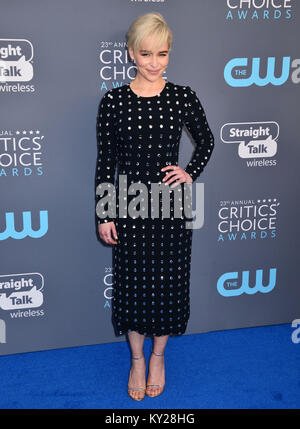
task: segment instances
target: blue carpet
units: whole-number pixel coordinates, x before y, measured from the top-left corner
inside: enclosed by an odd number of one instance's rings
[[[291,334],[294,329],[289,325],[270,326],[221,331],[170,338],[166,349],[166,389],[162,395],[156,398],[146,398],[140,402],[133,401],[127,394],[127,385],[130,366],[130,352],[127,342],[122,342],[69,348],[10,355],[0,357],[1,367],[0,409],[86,409],[90,408],[111,409],[178,409],[182,408],[211,409],[283,409],[300,408],[300,344],[292,343]],[[146,339],[144,348],[147,361],[151,351],[152,339]]]

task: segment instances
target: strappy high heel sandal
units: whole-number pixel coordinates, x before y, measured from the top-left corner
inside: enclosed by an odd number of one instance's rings
[[[147,390],[146,391],[147,396],[152,397],[156,397],[162,394],[164,390],[165,386],[165,383],[164,385],[154,384],[148,384],[146,385],[146,389],[149,387],[158,387],[163,390],[157,394],[155,395],[151,394],[150,396],[147,392]],[[160,354],[156,353],[153,351],[151,352],[156,356],[164,356],[164,354]]]
[[[129,393],[129,396],[133,399],[137,401],[144,399],[146,390],[146,388],[142,387],[132,387],[128,386],[128,394],[130,390],[131,391],[143,391],[144,393],[144,395],[140,398],[136,398],[132,397]],[[142,357],[132,357],[132,359],[137,360],[144,358],[144,356],[140,356]],[[129,379],[130,379],[131,373],[132,368],[131,367],[129,375]]]

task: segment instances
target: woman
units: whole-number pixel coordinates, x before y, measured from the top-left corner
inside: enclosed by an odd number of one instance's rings
[[[131,59],[136,63],[137,71],[136,77],[128,84],[107,91],[99,104],[97,120],[97,132],[98,150],[96,186],[108,182],[107,198],[98,198],[97,209],[99,235],[106,243],[113,244],[114,289],[112,316],[117,335],[127,334],[132,352],[132,366],[129,374],[128,393],[134,400],[142,400],[146,394],[151,397],[158,396],[164,390],[165,379],[164,353],[169,335],[184,335],[190,314],[189,291],[192,233],[192,229],[186,229],[186,216],[174,217],[175,189],[190,187],[183,183],[193,183],[203,170],[211,155],[214,145],[214,138],[206,119],[205,113],[195,92],[188,86],[181,86],[165,80],[162,76],[168,64],[172,40],[172,34],[161,13],[147,13],[137,18],[132,24],[128,32],[128,48]],[[153,201],[151,185],[167,183],[170,199],[170,217],[157,218],[147,211]],[[179,143],[184,123],[190,132],[196,144],[194,155],[184,170],[178,164]],[[154,337],[153,350],[150,358],[147,384],[145,378],[146,365],[143,350],[145,336]],[[145,185],[138,195],[139,201],[134,210],[132,204],[137,202],[136,193],[129,192],[128,186],[136,183]],[[123,201],[135,216],[128,216],[119,210]],[[116,190],[113,186],[117,164],[118,170]],[[120,178],[128,180],[120,187]],[[108,203],[108,211],[103,210]]]

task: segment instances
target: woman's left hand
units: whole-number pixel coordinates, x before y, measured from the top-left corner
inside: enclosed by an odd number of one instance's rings
[[[172,170],[168,173],[167,173],[163,179],[164,183],[170,185],[168,184],[173,183],[171,186],[172,189],[181,183],[192,183],[193,181],[191,177],[185,170],[180,167],[176,165],[169,165],[167,166],[162,168],[161,171]],[[172,182],[177,181],[174,183]]]

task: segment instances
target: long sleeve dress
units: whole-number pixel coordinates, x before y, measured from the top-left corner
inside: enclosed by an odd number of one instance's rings
[[[214,147],[214,137],[206,119],[205,112],[195,91],[189,86],[176,85],[168,80],[160,94],[149,97],[138,96],[128,84],[106,91],[99,104],[96,127],[97,133],[98,153],[96,169],[96,211],[99,224],[114,221],[118,235],[118,244],[113,244],[113,281],[112,318],[116,335],[122,335],[131,331],[135,331],[146,336],[180,335],[185,332],[190,314],[190,279],[192,234],[193,230],[186,228],[186,215],[175,216],[175,190],[179,188],[184,192],[182,183],[173,188],[168,185],[170,200],[168,216],[162,215],[162,195],[159,196],[159,212],[150,205],[154,202],[152,183],[165,184],[162,180],[171,169],[164,172],[160,169],[168,165],[178,165],[179,145],[183,127],[185,124],[196,144],[191,160],[185,168],[194,182],[200,175],[210,158]],[[98,186],[104,182],[108,183],[106,192],[99,193]],[[130,187],[137,183],[143,187],[138,191],[130,192]],[[106,195],[114,204],[107,204]],[[128,215],[131,206],[131,216]],[[128,211],[124,210],[124,203]]]

